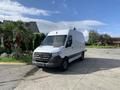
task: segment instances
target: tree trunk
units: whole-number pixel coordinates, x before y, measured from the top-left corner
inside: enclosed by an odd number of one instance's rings
[[[4,39],[3,35],[1,35],[1,47],[4,47],[4,43],[3,39]]]

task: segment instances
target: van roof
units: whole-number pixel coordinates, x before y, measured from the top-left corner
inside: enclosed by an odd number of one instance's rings
[[[68,34],[70,30],[71,29],[61,29],[63,30],[58,30],[49,32],[48,35],[48,36],[55,35],[68,35]]]

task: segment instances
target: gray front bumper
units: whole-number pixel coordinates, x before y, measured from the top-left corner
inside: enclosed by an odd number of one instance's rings
[[[39,62],[33,59],[32,62],[34,65],[41,67],[57,67],[61,66],[61,64],[63,60],[63,59],[59,57],[61,56],[55,56],[57,57],[52,58],[47,62]]]
[[[59,67],[61,65],[57,63],[51,63],[47,62],[49,63],[40,62],[32,61],[33,65],[39,66],[42,67]]]

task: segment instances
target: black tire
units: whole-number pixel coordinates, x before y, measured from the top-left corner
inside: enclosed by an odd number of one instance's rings
[[[84,59],[84,52],[82,52],[81,55],[80,60],[83,61]]]
[[[64,71],[66,71],[67,70],[69,65],[68,60],[64,60],[61,66],[61,70]]]
[[[37,68],[43,68],[41,66],[37,66]]]

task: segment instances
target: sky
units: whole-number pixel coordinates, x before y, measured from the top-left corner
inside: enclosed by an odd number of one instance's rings
[[[15,20],[32,21],[36,21],[39,29],[42,32],[46,32],[58,29],[63,29],[75,27],[80,29],[87,36],[89,30],[95,30],[100,33],[104,34],[106,33],[114,37],[120,37],[120,0],[0,0],[0,21],[5,20],[3,19],[10,20]]]

